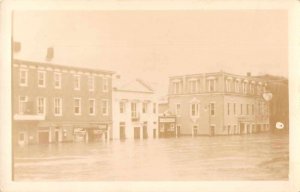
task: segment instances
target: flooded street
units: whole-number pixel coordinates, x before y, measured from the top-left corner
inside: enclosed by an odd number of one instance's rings
[[[71,181],[99,181],[116,180],[121,181],[154,180],[258,180],[288,180],[288,135],[281,135],[266,133],[261,134],[229,136],[203,137],[186,137],[162,139],[136,140],[116,141],[93,143],[64,143],[45,145],[32,145],[15,148],[15,180],[33,180],[41,181],[48,180]]]

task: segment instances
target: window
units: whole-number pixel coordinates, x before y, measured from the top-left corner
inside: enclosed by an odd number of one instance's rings
[[[181,109],[181,104],[176,104],[176,115],[180,115],[181,111],[180,113]]]
[[[197,91],[197,80],[190,80],[189,83],[190,93],[196,93]]]
[[[103,78],[103,92],[107,92],[108,90],[108,79],[107,78]]]
[[[78,75],[74,75],[74,90],[80,90],[80,76]]]
[[[54,73],[54,87],[58,89],[62,88],[61,87],[61,73]]]
[[[153,103],[153,112],[155,115],[157,110],[156,107],[156,103]]]
[[[252,115],[254,115],[254,104],[252,104]]]
[[[230,103],[227,103],[227,115],[230,115]]]
[[[125,102],[120,101],[122,102],[119,103],[120,107],[119,105],[120,109],[120,113],[124,113],[125,111]]]
[[[20,74],[19,79],[20,77],[19,81],[19,85],[22,86],[27,86],[28,84],[28,70],[26,69],[20,69],[20,71],[19,76]]]
[[[247,115],[249,115],[249,104],[247,104],[246,108],[247,106]]]
[[[89,114],[91,115],[95,115],[95,99],[89,99]]]
[[[62,114],[62,98],[56,97],[54,99],[54,115],[57,116],[61,116]]]
[[[236,114],[236,103],[233,104],[233,110],[235,116]]]
[[[240,104],[240,115],[244,114],[243,113],[243,104]]]
[[[254,84],[252,84],[254,83],[250,84],[250,90],[251,94],[254,94]]]
[[[260,95],[261,93],[261,86],[259,85],[257,85],[257,95]]]
[[[74,114],[76,115],[80,115],[81,113],[81,98],[74,98]]]
[[[106,100],[102,100],[102,114],[104,115],[108,115],[108,101]]]
[[[209,92],[213,92],[216,91],[216,80],[214,79],[209,79],[207,80],[208,84],[208,90]]]
[[[21,132],[20,134],[19,132],[19,141],[22,142],[25,140],[25,133]]]
[[[46,72],[44,71],[38,71],[38,87],[45,87],[46,83]]]
[[[215,115],[215,103],[210,103],[210,115],[213,116]]]
[[[226,79],[226,91],[229,92],[231,91],[231,80],[230,79]]]
[[[178,94],[181,92],[181,88],[180,90],[181,86],[181,83],[179,82],[173,82],[173,92],[174,94]]]
[[[142,111],[143,113],[147,113],[147,110],[148,104],[144,102],[142,105]]]
[[[238,93],[240,92],[240,86],[239,88],[240,85],[239,80],[236,80],[235,83],[235,92]]]
[[[132,104],[131,102],[131,116],[133,117],[137,117],[137,104],[133,102]]]
[[[88,87],[89,91],[94,91],[94,76],[89,76],[88,79]]]
[[[247,94],[248,84],[249,83],[245,82],[243,84],[243,93],[246,94]]]
[[[45,114],[45,110],[46,112],[45,108],[47,108],[45,106],[46,102],[45,104],[46,99],[43,97],[38,97],[37,100],[37,114]]]
[[[19,114],[23,114],[26,113],[26,104],[28,101],[28,97],[24,96],[20,96],[19,99]]]
[[[199,104],[197,103],[192,103],[190,106],[190,113],[192,117],[198,117],[199,115]]]

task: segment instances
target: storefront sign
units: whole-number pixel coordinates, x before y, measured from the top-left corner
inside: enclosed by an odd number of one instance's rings
[[[107,128],[107,124],[101,124],[97,126],[99,127],[98,128],[102,130],[106,130]]]
[[[164,118],[159,118],[159,122],[162,123],[175,123],[175,118],[167,117],[162,117]]]

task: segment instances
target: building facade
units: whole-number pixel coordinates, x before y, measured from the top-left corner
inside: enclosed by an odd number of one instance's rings
[[[148,84],[141,80],[138,79],[122,85],[116,85],[113,90],[113,136],[112,134],[113,139],[142,139],[157,138],[157,131],[158,109],[156,96],[154,91]]]
[[[111,79],[113,72],[101,70],[96,70],[35,62],[14,59],[12,69],[12,106],[13,139],[15,144],[29,144],[44,143],[98,140],[102,138],[109,138],[111,133],[112,119],[112,83]]]
[[[176,130],[182,135],[222,135],[245,134],[269,130],[269,104],[262,96],[266,89],[267,84],[263,79],[252,77],[250,73],[245,76],[236,75],[223,72],[209,73],[170,77],[169,82],[169,109],[172,114],[176,115]]]

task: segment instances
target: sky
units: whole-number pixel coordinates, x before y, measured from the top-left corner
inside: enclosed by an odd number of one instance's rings
[[[128,11],[15,11],[13,18],[13,39],[22,43],[22,49],[20,53],[15,54],[15,58],[34,61],[49,62],[45,60],[47,47],[54,47],[54,59],[49,63],[101,69],[113,70],[123,78],[139,78],[154,84],[160,94],[167,94],[168,76],[222,71],[243,75],[250,71],[254,76],[267,73],[288,77],[288,17],[286,11],[276,10],[221,10],[215,11],[196,10]]]

